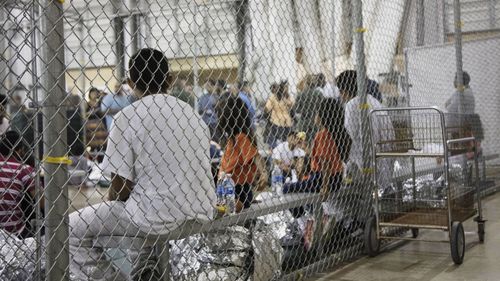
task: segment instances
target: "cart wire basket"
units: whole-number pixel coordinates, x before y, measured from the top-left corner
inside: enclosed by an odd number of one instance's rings
[[[365,247],[368,254],[372,256],[378,255],[381,239],[412,240],[450,243],[451,255],[455,264],[462,264],[465,250],[465,233],[462,223],[475,216],[474,220],[477,221],[479,241],[483,243],[485,232],[485,221],[482,216],[479,184],[478,143],[465,123],[466,117],[446,114],[434,107],[412,107],[408,108],[389,108],[372,110],[370,116],[374,188],[375,215],[368,218],[365,227]],[[388,188],[381,185],[381,161],[395,161],[401,167],[394,177],[407,178],[406,184],[393,187],[390,192],[379,192]],[[430,229],[448,231],[448,239],[443,241],[418,238],[419,229]],[[393,228],[410,229],[412,237],[390,235]],[[423,180],[428,184],[420,184]],[[452,126],[446,125],[453,122]]]

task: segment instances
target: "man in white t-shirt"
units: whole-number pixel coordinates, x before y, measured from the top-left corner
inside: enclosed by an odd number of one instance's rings
[[[282,170],[286,173],[289,173],[293,167],[293,163],[295,158],[300,158],[305,157],[306,154],[304,150],[299,147],[300,142],[306,140],[301,140],[300,136],[296,132],[292,131],[287,137],[287,141],[283,142],[276,146],[273,150],[272,157],[274,164],[279,165]]]
[[[168,61],[160,51],[149,49],[141,49],[130,59],[129,66],[130,79],[129,83],[134,92],[140,99],[122,110],[114,116],[114,125],[109,136],[105,159],[103,163],[104,174],[109,174],[113,180],[109,189],[109,201],[84,208],[70,215],[70,247],[72,258],[71,271],[78,279],[107,280],[113,272],[95,249],[80,247],[80,241],[103,235],[142,237],[149,235],[167,234],[188,223],[206,223],[214,217],[215,190],[212,179],[208,144],[210,140],[207,126],[190,105],[165,94],[170,84]],[[134,263],[138,263],[137,253],[131,253],[134,259]]]

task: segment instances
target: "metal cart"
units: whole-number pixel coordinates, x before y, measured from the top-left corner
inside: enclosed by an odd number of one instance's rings
[[[378,255],[381,239],[415,240],[450,243],[452,258],[455,264],[462,264],[465,250],[465,235],[462,223],[474,216],[478,226],[479,241],[484,242],[485,221],[482,216],[477,148],[475,137],[467,136],[466,130],[445,127],[449,116],[438,109],[431,107],[416,107],[414,108],[391,108],[373,110],[370,114],[371,135],[373,147],[372,154],[374,185],[378,189],[374,192],[375,208],[375,215],[368,219],[365,226],[365,249],[370,256]],[[389,161],[406,162],[409,167],[406,172],[409,184],[395,188],[390,195],[379,195],[379,182],[383,174],[381,161]],[[418,239],[418,229],[432,229],[448,231],[448,239],[443,241]],[[425,174],[434,184],[438,178],[442,178],[442,184],[425,188],[417,186],[417,178]],[[410,229],[413,237],[396,236],[391,233],[401,233],[394,229]]]

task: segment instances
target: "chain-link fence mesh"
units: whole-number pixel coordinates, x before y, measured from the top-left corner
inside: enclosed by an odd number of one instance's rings
[[[373,251],[373,214],[384,214],[379,221],[390,222],[412,213],[411,202],[446,205],[448,177],[444,169],[454,169],[451,178],[460,178],[462,187],[474,193],[471,167],[474,151],[481,157],[481,183],[487,183],[486,172],[496,159],[499,112],[499,0],[426,1],[378,0],[360,1],[185,0],[71,1],[53,0],[9,1],[0,2],[0,134],[0,280],[297,280]],[[447,112],[445,133],[438,135],[436,113],[415,116],[406,110],[385,112],[382,123],[368,118],[371,109],[434,106]],[[460,152],[458,164],[444,166],[446,140],[474,136],[479,143]],[[380,231],[382,237],[406,237],[408,228],[400,225]],[[375,160],[381,147],[392,160]],[[436,157],[422,160],[416,153],[432,154]]]

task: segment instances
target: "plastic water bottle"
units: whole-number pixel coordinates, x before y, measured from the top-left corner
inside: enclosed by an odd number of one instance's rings
[[[272,191],[275,196],[279,197],[283,195],[283,174],[281,170],[278,165],[274,165],[274,167],[272,173]]]
[[[227,208],[226,210],[225,195],[225,189],[224,184],[225,174],[221,174],[220,177],[217,182],[216,189],[216,212],[215,217],[217,217],[225,215]]]
[[[225,204],[225,189],[222,180],[219,180],[216,189],[216,204],[219,206],[224,206]]]
[[[227,207],[227,212],[230,214],[235,214],[236,212],[236,204],[235,199],[236,201],[235,192],[235,184],[231,177],[231,174],[227,174],[225,177],[224,181],[225,197],[225,203]]]

